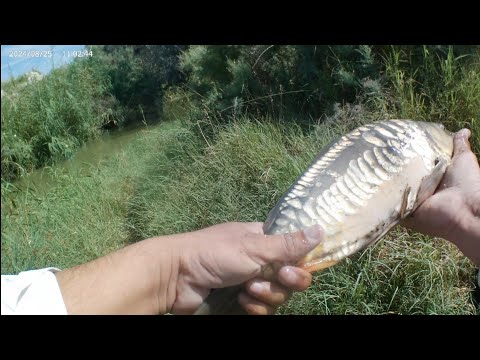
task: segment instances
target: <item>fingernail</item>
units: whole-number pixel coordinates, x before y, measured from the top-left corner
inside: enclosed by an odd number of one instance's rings
[[[291,284],[295,284],[299,282],[301,279],[301,277],[296,273],[292,267],[285,267],[281,270],[283,273],[282,275],[286,281]]]
[[[318,225],[314,225],[310,227],[309,227],[304,230],[305,239],[313,246],[319,244],[323,238],[323,233],[324,235],[323,229]]]
[[[469,142],[470,130],[466,129],[461,129],[456,135],[454,142],[455,155],[459,155],[466,151],[470,149]]]
[[[263,285],[257,282],[255,282],[250,285],[250,290],[255,293],[257,294],[261,294],[263,291]]]

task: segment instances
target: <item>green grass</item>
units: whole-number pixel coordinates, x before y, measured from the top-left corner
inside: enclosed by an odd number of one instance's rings
[[[443,60],[424,48],[424,54],[421,65],[415,69],[409,66],[406,54],[401,51],[392,51],[389,57],[385,59],[386,71],[388,82],[384,90],[384,95],[373,100],[376,108],[380,108],[395,117],[438,122],[443,124],[452,131],[457,131],[464,127],[469,128],[472,132],[472,145],[478,157],[480,153],[480,47],[475,53],[455,58],[451,47]]]
[[[471,58],[468,64],[449,55],[441,62],[427,53],[418,71],[412,71],[401,52],[393,52],[386,62],[386,75],[381,91],[374,96],[359,96],[357,105],[336,105],[332,113],[307,127],[296,122],[269,118],[245,113],[220,121],[206,108],[195,108],[187,99],[193,95],[176,92],[166,94],[165,115],[170,121],[157,127],[141,130],[135,138],[118,152],[99,164],[88,164],[73,172],[54,167],[50,169],[53,180],[45,190],[17,189],[12,183],[2,182],[2,274],[49,266],[65,268],[91,260],[133,242],[152,236],[184,232],[227,221],[264,221],[269,210],[321,148],[337,136],[361,124],[385,118],[409,118],[440,121],[454,131],[466,126],[472,130],[472,143],[475,153],[480,154],[480,64],[478,55]],[[281,314],[478,314],[471,300],[474,278],[474,266],[452,245],[444,241],[397,228],[376,245],[329,269],[315,275],[313,285],[306,292],[295,294],[291,301],[278,310]],[[14,129],[27,128],[31,125],[11,123]],[[51,118],[56,121],[65,114],[60,112]],[[18,141],[18,146],[29,146]],[[2,165],[4,153],[2,140]]]
[[[54,175],[58,183],[45,194],[19,192],[15,197],[15,208],[11,202],[2,202],[2,274],[47,266],[69,267],[98,257],[132,242],[152,236],[187,231],[226,221],[263,221],[276,200],[308,163],[317,151],[337,134],[355,124],[339,121],[321,125],[306,136],[297,128],[283,128],[267,121],[243,121],[223,128],[212,145],[204,147],[193,131],[178,121],[143,131],[122,150],[100,165],[89,167],[73,174],[59,173]],[[306,292],[297,295],[278,312],[284,314],[379,314],[383,313],[468,314],[476,313],[469,293],[473,285],[473,266],[452,246],[443,241],[399,230],[375,246],[336,266],[316,275],[313,286]]]
[[[418,234],[412,234],[401,228],[397,228],[372,248],[360,253],[333,267],[314,276],[313,286],[304,293],[294,294],[293,299],[279,310],[283,314],[475,314],[475,308],[471,299],[474,277],[473,265],[452,245],[441,239],[434,239]]]
[[[20,189],[11,187],[2,195],[2,273],[16,273],[23,270],[48,266],[57,266],[63,268],[88,261],[112,251],[124,245],[127,234],[124,224],[128,198],[132,193],[137,161],[130,158],[126,152],[121,151],[105,163],[96,165],[87,165],[74,172],[53,168],[50,172],[50,186],[45,190],[36,190],[35,184],[31,185],[26,181]]]

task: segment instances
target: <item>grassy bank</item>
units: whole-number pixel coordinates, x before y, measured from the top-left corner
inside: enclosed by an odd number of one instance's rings
[[[93,259],[129,243],[151,236],[192,230],[225,221],[262,221],[277,199],[322,146],[334,136],[354,124],[337,122],[318,126],[308,136],[293,128],[280,128],[276,124],[246,120],[223,129],[214,144],[203,146],[192,130],[178,121],[140,132],[132,142],[104,163],[73,173],[57,173],[57,185],[42,194],[20,190],[11,202],[2,203],[2,273],[13,273],[23,270],[47,266],[67,267]],[[374,247],[316,276],[313,285],[307,292],[296,295],[280,312],[284,314],[404,313],[451,314],[476,313],[469,294],[473,286],[473,267],[454,247],[439,239],[433,239],[399,229]],[[369,121],[367,116],[359,121]]]
[[[86,164],[74,172],[52,167],[53,184],[42,191],[2,183],[2,274],[48,266],[68,267],[93,259],[133,242],[152,236],[188,231],[227,221],[262,221],[280,196],[323,146],[337,136],[361,124],[385,118],[409,118],[443,122],[452,132],[466,126],[471,129],[474,152],[480,153],[480,55],[469,56],[468,62],[450,53],[439,59],[426,49],[414,68],[407,60],[408,54],[394,49],[384,59],[384,73],[370,84],[364,79],[354,86],[362,88],[352,104],[336,103],[329,111],[303,116],[301,121],[278,108],[274,111],[256,112],[270,104],[266,101],[250,112],[245,105],[223,112],[214,106],[221,94],[219,81],[204,94],[199,92],[204,84],[198,84],[194,92],[184,89],[166,93],[163,105],[165,123],[139,131],[132,141],[108,159],[98,164]],[[473,265],[454,247],[441,239],[434,239],[398,228],[373,247],[315,276],[314,285],[307,291],[297,295],[278,311],[283,314],[478,314],[470,298],[474,283]],[[200,47],[188,59],[193,71],[203,68],[207,52]],[[236,82],[245,66],[230,62]],[[11,123],[13,129],[28,128],[28,124]],[[69,111],[55,113],[52,121],[65,116]],[[223,96],[223,106],[230,107],[229,98]],[[346,66],[341,76],[348,77]],[[370,56],[365,49],[362,58]],[[4,120],[2,110],[2,140]],[[283,49],[279,56],[289,52]],[[4,152],[2,141],[2,167]],[[263,81],[269,73],[265,70]],[[283,58],[276,58],[278,65]]]

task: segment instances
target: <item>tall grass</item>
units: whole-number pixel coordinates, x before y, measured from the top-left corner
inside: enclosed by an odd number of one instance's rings
[[[420,65],[416,67],[411,66],[406,52],[393,48],[389,55],[385,58],[385,69],[388,81],[384,90],[383,105],[389,112],[398,117],[429,121],[440,122],[453,132],[465,127],[469,128],[473,132],[472,143],[477,155],[480,154],[480,49],[470,54],[455,57],[451,46],[446,53],[440,54],[431,52],[428,48],[424,47]],[[376,107],[382,107],[381,101],[376,103]]]
[[[406,118],[444,122],[453,132],[467,125],[472,131],[472,143],[477,155],[480,150],[479,110],[480,106],[480,54],[474,54],[466,58],[455,58],[452,51],[439,55],[425,48],[419,66],[412,67],[406,52],[394,48],[384,59],[385,76],[374,86],[367,85],[355,104],[333,104],[329,113],[305,125],[284,114],[284,119],[249,112],[245,109],[224,115],[206,105],[200,108],[191,99],[198,95],[183,91],[167,92],[165,96],[164,112],[171,121],[158,127],[150,127],[104,164],[88,166],[76,173],[59,171],[53,174],[58,182],[44,193],[11,188],[2,199],[2,273],[13,273],[23,270],[47,266],[69,267],[100,256],[129,243],[153,236],[189,231],[226,221],[264,221],[269,210],[322,147],[339,135],[359,125],[385,118]],[[474,281],[473,265],[452,244],[398,228],[376,245],[315,276],[313,286],[305,292],[297,294],[278,311],[282,314],[477,314],[471,298]]]
[[[145,158],[149,156],[149,145],[153,148],[154,142],[141,131],[131,137],[138,138],[142,145],[134,152],[127,147],[97,162],[83,161],[75,166],[53,167],[44,168],[49,186],[43,186],[43,179],[32,181],[28,178],[9,186],[9,192],[2,197],[1,224],[2,228],[1,247],[2,260],[1,264],[2,274],[11,273],[48,266],[55,266],[65,268],[86,262],[120,248],[128,242],[129,230],[125,225],[129,201],[141,173]]]
[[[98,126],[102,124],[106,110],[110,105],[106,94],[108,87],[108,83],[83,62],[75,62],[68,67],[58,69],[41,80],[27,85],[18,82],[6,87],[7,95],[2,98],[1,128],[2,152],[1,162],[2,180],[12,180],[37,168],[47,165],[51,165],[57,161],[71,157],[77,148],[99,134]],[[102,97],[106,102],[99,102]]]

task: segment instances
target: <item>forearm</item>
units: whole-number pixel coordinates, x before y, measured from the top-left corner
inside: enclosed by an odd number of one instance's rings
[[[65,270],[56,274],[61,291],[69,314],[159,314],[167,312],[174,300],[175,294],[176,280],[178,275],[179,257],[176,246],[168,246],[172,239],[168,238],[152,238],[140,242],[88,263]]]

